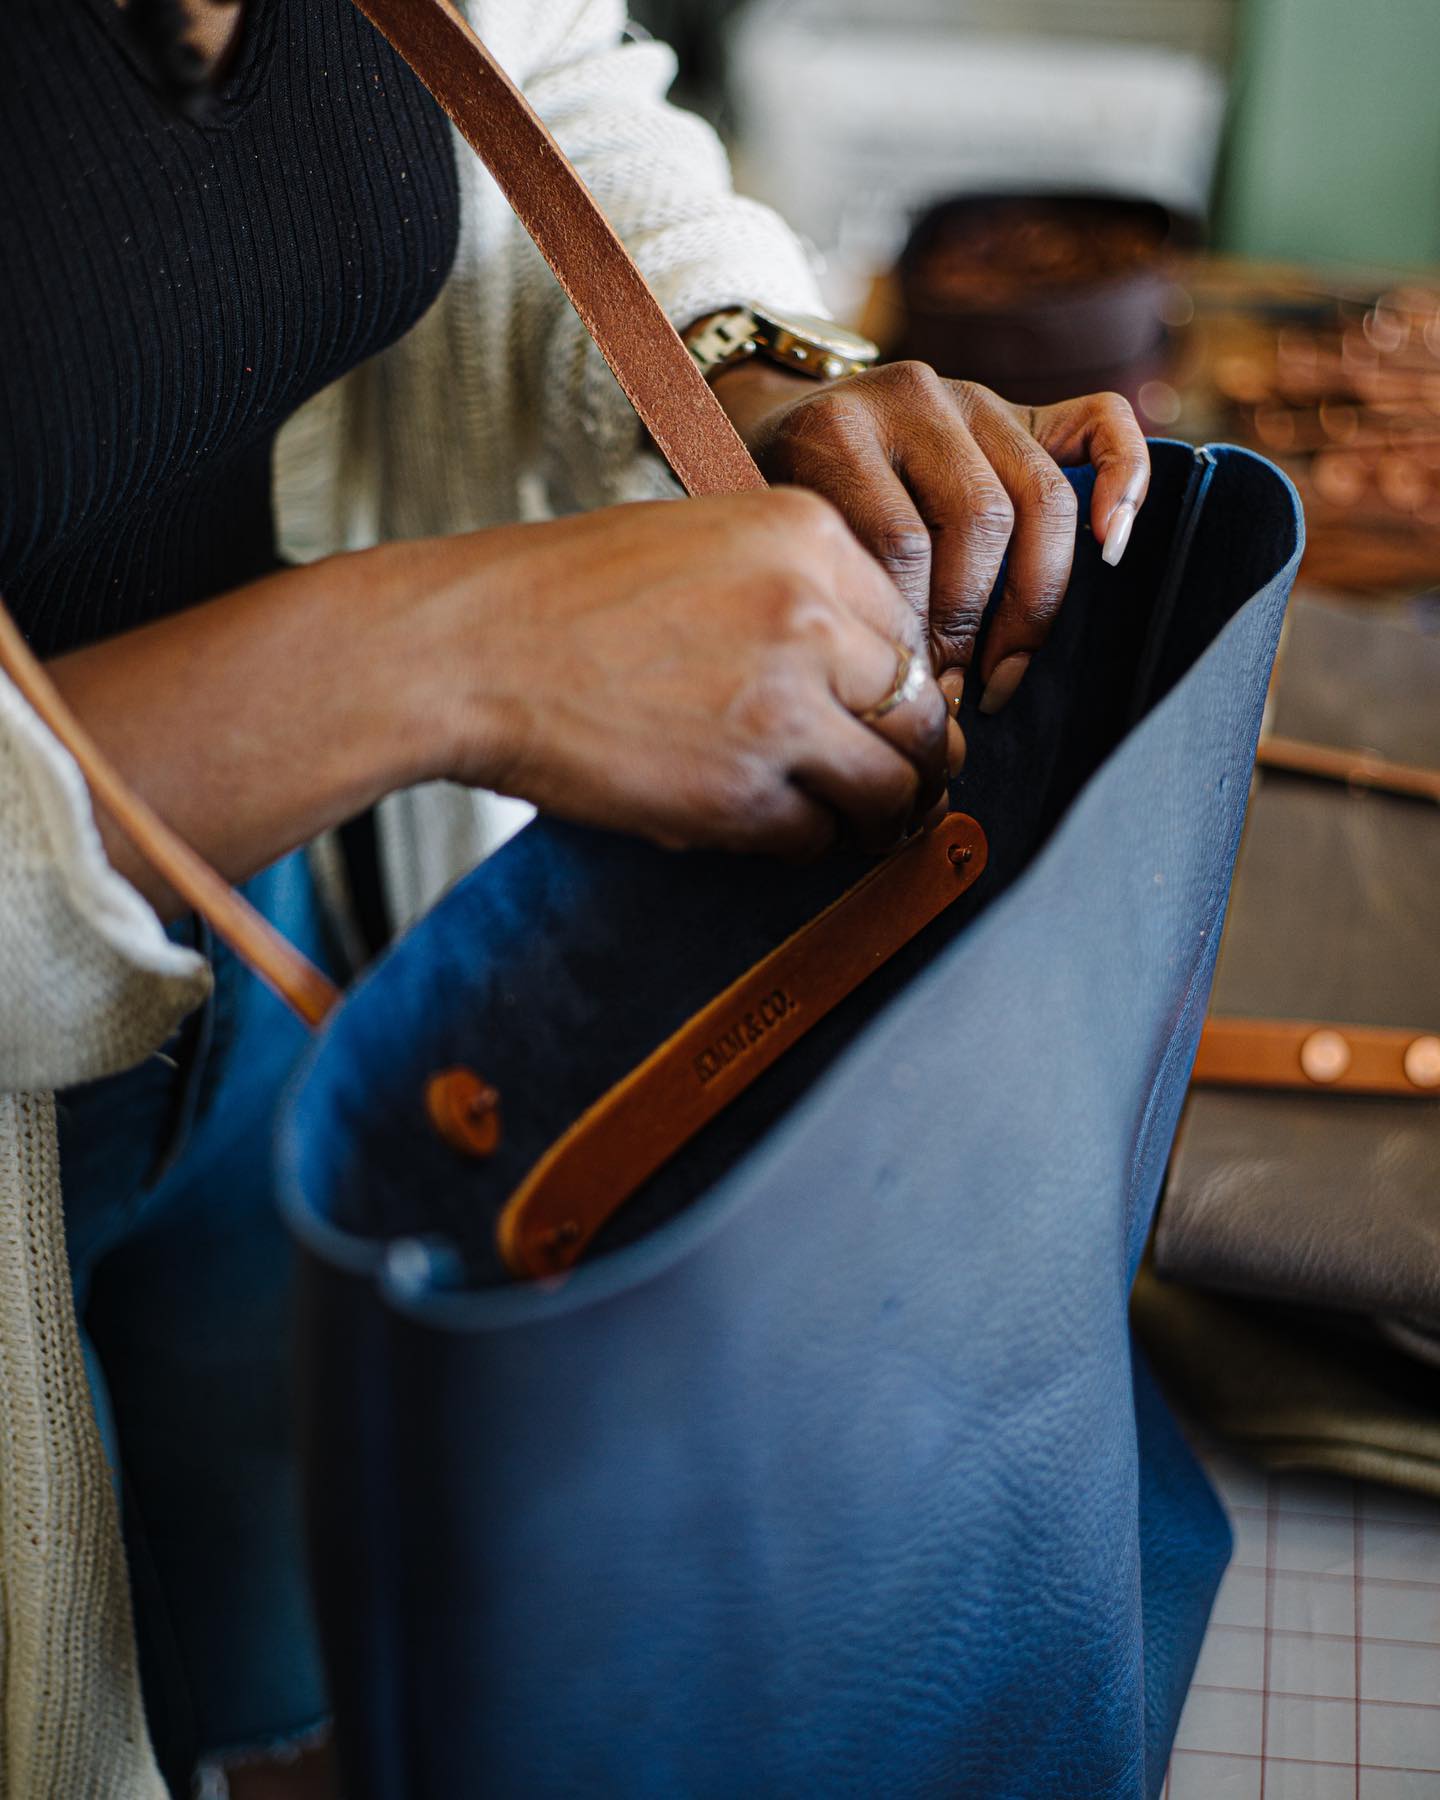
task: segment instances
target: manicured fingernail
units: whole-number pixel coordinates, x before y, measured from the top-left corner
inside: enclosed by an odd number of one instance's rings
[[[1102,560],[1111,567],[1118,565],[1129,542],[1136,513],[1135,505],[1129,501],[1122,501],[1111,514],[1102,551]]]
[[[965,737],[959,726],[952,718],[947,725],[947,772],[952,779],[960,774],[965,764],[967,749]]]
[[[938,685],[946,701],[947,709],[952,719],[958,718],[964,688],[965,678],[964,671],[951,669],[942,673],[938,679]]]
[[[986,684],[979,703],[979,711],[988,715],[998,712],[1013,696],[1030,663],[1030,653],[1014,653],[999,664]]]

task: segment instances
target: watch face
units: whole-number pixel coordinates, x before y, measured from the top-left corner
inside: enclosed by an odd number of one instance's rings
[[[752,312],[758,324],[769,334],[783,334],[817,346],[823,351],[856,362],[871,362],[878,355],[877,347],[861,335],[829,320],[798,312],[779,312],[752,306]]]

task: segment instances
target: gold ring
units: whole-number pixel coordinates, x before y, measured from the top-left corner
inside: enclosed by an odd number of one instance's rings
[[[861,722],[871,725],[918,697],[925,687],[929,677],[925,662],[902,645],[897,645],[897,664],[895,680],[889,692],[876,704],[857,715]]]

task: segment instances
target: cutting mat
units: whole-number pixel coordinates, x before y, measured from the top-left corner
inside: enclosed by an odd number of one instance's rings
[[[1308,1477],[1268,1475],[1219,1451],[1203,1456],[1231,1517],[1236,1551],[1220,1591],[1177,1737],[1163,1800],[1440,1800],[1440,1504],[1382,1487]]]

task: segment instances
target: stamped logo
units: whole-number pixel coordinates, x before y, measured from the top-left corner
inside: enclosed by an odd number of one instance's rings
[[[735,1061],[749,1052],[780,1024],[795,1013],[798,1004],[791,993],[783,988],[777,988],[744,1013],[709,1046],[694,1058],[693,1066],[701,1086],[710,1083]]]

